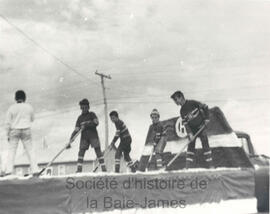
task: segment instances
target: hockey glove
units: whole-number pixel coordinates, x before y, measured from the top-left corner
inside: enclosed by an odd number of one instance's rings
[[[115,143],[116,142],[112,141],[109,147],[111,148],[109,149],[115,149],[116,150],[117,149],[115,145]]]
[[[70,143],[72,142],[70,142],[66,144],[66,149],[70,149],[71,148],[71,144]]]
[[[188,140],[191,140],[193,136],[193,134],[191,133],[189,133],[187,134]]]

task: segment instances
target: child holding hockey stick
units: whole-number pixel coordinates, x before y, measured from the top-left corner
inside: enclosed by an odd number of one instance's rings
[[[166,131],[162,125],[159,119],[160,119],[160,115],[157,109],[153,109],[150,115],[152,122],[152,124],[149,129],[153,131],[152,142],[149,142],[153,144],[153,150],[148,161],[150,164],[151,158],[151,157],[155,152],[156,160],[156,167],[157,169],[161,169],[163,166],[162,156],[161,154],[163,151],[166,145],[166,138],[165,140]]]
[[[120,171],[120,161],[122,154],[124,155],[124,159],[127,163],[127,166],[130,167],[131,171],[133,172],[137,171],[136,170],[132,161],[129,154],[131,150],[131,145],[132,139],[128,130],[128,129],[122,120],[119,119],[119,117],[118,112],[114,111],[113,110],[110,114],[111,121],[115,124],[116,129],[116,133],[112,141],[111,146],[115,146],[116,141],[120,138],[120,143],[118,147],[116,148],[115,159],[115,172],[119,173]]]
[[[99,122],[97,117],[95,113],[88,110],[90,109],[89,102],[87,99],[84,99],[79,102],[80,108],[82,111],[81,115],[79,116],[77,120],[75,129],[72,134],[70,138],[70,143],[75,139],[73,138],[80,129],[82,130],[81,135],[80,146],[78,155],[77,170],[76,172],[78,173],[82,172],[82,169],[83,161],[86,150],[88,150],[90,145],[94,149],[102,170],[104,172],[106,172],[106,168],[102,152],[101,151],[100,143],[98,133],[96,127],[98,126]],[[66,148],[70,148],[70,144],[68,144]]]

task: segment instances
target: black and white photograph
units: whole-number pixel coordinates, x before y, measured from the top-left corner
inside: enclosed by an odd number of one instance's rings
[[[269,214],[270,107],[270,0],[46,0],[0,0],[0,214],[157,214],[172,213],[191,214],[195,213],[208,214]]]

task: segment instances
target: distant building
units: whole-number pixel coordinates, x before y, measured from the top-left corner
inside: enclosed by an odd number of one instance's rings
[[[77,168],[78,148],[78,144],[75,145],[72,145],[72,148],[64,151],[55,161],[52,165],[45,170],[44,175],[53,175],[51,176],[74,174]],[[38,149],[35,154],[37,159],[38,165],[40,170],[46,166],[53,158],[57,154],[61,148],[57,147],[55,148],[51,148],[43,142],[42,144],[42,148]],[[25,153],[16,157],[15,164],[15,175],[22,176],[29,173],[30,169],[29,163]],[[95,153],[93,149],[89,149],[85,154],[83,166],[83,172],[92,172],[97,165],[96,157]],[[109,172],[114,172],[114,162],[115,150],[111,150],[105,158],[106,167]],[[122,158],[121,165],[121,172],[126,172],[127,170],[126,164]],[[96,171],[100,171],[100,167],[99,169]]]

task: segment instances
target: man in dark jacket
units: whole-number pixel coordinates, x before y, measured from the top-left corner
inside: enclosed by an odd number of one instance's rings
[[[115,172],[119,173],[120,171],[120,160],[123,152],[124,156],[124,160],[127,162],[127,166],[130,167],[131,171],[134,172],[135,172],[135,168],[129,154],[131,150],[131,145],[132,139],[128,130],[128,129],[122,120],[119,119],[118,112],[114,111],[113,110],[110,114],[111,121],[115,124],[116,129],[116,133],[112,141],[111,146],[115,146],[116,141],[120,138],[120,142],[118,147],[116,148],[115,159]]]
[[[174,101],[176,104],[181,106],[180,113],[182,119],[189,134],[189,139],[191,139],[192,135],[195,135],[198,131],[209,119],[209,115],[208,106],[197,101],[193,100],[186,100],[183,93],[181,91],[177,91],[171,95],[171,97]],[[211,168],[212,166],[212,153],[210,148],[209,145],[208,138],[205,130],[204,128],[198,136],[201,140],[204,153],[204,157],[208,167]],[[186,168],[190,168],[194,165],[195,151],[195,145],[196,139],[193,140],[193,141],[189,143],[186,155]]]
[[[70,139],[70,143],[74,140],[73,138],[80,129],[82,129],[81,135],[80,146],[78,156],[77,169],[77,173],[83,172],[82,171],[82,169],[83,161],[86,150],[88,150],[90,145],[91,145],[91,147],[95,149],[95,152],[102,170],[104,173],[106,170],[106,166],[105,166],[103,154],[102,155],[100,144],[98,133],[96,127],[98,126],[99,122],[97,117],[95,113],[88,110],[90,109],[89,102],[87,99],[84,99],[79,102],[80,108],[82,111],[81,115],[78,118],[76,124],[75,129],[72,134]],[[70,149],[70,144],[66,147]]]

